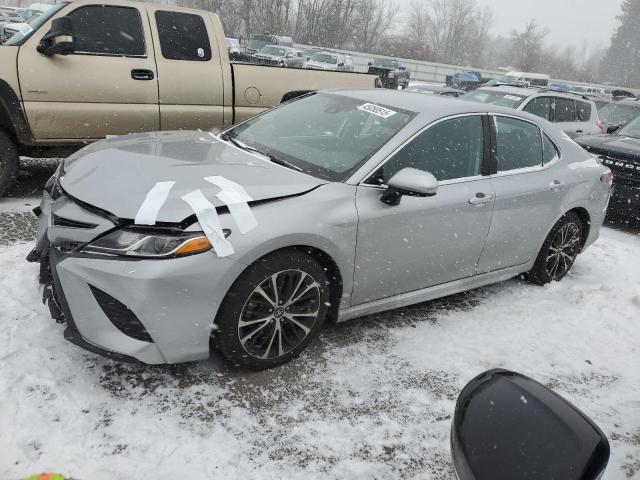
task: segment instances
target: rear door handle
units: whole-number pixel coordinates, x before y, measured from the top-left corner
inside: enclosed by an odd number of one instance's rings
[[[469,204],[479,206],[483,205],[493,200],[494,196],[491,194],[487,194],[480,192],[475,195],[475,196],[470,198],[468,202]]]
[[[154,73],[153,71],[145,69],[132,69],[131,72],[131,78],[135,80],[152,80],[155,78]]]
[[[567,185],[563,182],[559,180],[555,180],[550,184],[549,189],[553,191],[561,191],[565,189]]]
[[[581,129],[579,129],[575,131],[577,132],[575,133],[581,133],[585,132]]]

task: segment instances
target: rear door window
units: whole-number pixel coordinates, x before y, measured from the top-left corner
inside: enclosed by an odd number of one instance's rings
[[[498,172],[505,172],[525,168],[541,166],[543,157],[542,150],[541,134],[540,130],[535,124],[521,120],[509,117],[495,116],[496,139],[495,154]]]
[[[577,121],[584,122],[588,122],[591,118],[591,111],[592,109],[590,104],[586,102],[575,100],[576,109],[576,113]]]
[[[566,122],[576,122],[576,112],[574,100],[570,99],[556,97],[555,100],[554,119],[553,121],[557,123]]]
[[[553,161],[557,157],[559,156],[557,149],[555,145],[546,134],[542,133],[543,157],[543,164],[545,165]]]
[[[534,115],[538,116],[547,120],[551,120],[551,105],[552,105],[550,97],[536,97],[529,102],[523,109],[525,111]]]
[[[137,9],[128,7],[96,5],[79,7],[68,15],[72,20],[76,53],[119,56],[145,56],[144,34],[140,15]]]
[[[156,11],[155,15],[158,31],[162,55],[165,59],[174,60],[197,61],[209,61],[211,57],[211,48],[207,31],[203,18],[199,15],[179,12],[165,11]]]

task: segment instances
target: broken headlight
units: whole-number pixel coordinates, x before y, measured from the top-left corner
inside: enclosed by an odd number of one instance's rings
[[[132,229],[123,228],[112,232],[92,242],[84,247],[82,251],[101,254],[149,258],[164,258],[184,256],[204,252],[210,250],[212,246],[207,237],[201,232],[167,232]]]

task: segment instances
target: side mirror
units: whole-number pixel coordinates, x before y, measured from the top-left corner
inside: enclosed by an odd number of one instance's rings
[[[619,130],[622,126],[623,125],[612,125],[607,127],[607,132],[608,134],[612,134]]]
[[[438,185],[438,181],[431,173],[413,168],[407,167],[394,174],[388,182],[388,187],[380,198],[382,202],[392,206],[399,205],[402,195],[417,196],[432,196],[437,193]]]
[[[372,64],[372,63],[370,60],[368,63],[368,66],[371,66]]]
[[[562,479],[593,480],[600,478],[608,462],[610,451],[608,440],[601,430],[583,413],[563,398],[536,381],[514,372],[496,369],[481,374],[466,385],[460,394],[456,404],[451,436],[451,446],[453,461],[459,480],[522,480],[534,478],[540,480]]]
[[[42,38],[37,47],[38,52],[48,56],[57,54],[64,55],[74,52],[74,41],[72,19],[69,17],[60,17],[53,20],[50,31]]]
[[[345,64],[343,62],[339,62],[341,63],[338,63],[338,67],[344,67]]]
[[[401,65],[398,67],[400,71],[405,71],[406,69],[407,68],[403,65]]]

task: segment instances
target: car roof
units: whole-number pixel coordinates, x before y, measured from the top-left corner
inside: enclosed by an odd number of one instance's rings
[[[363,101],[363,103],[376,103],[387,107],[426,115],[435,119],[445,116],[469,113],[498,113],[510,115],[517,115],[539,121],[538,117],[509,108],[475,102],[462,102],[458,99],[439,95],[425,95],[421,93],[387,89],[377,88],[373,89],[341,89],[325,91],[332,94],[341,95]]]

